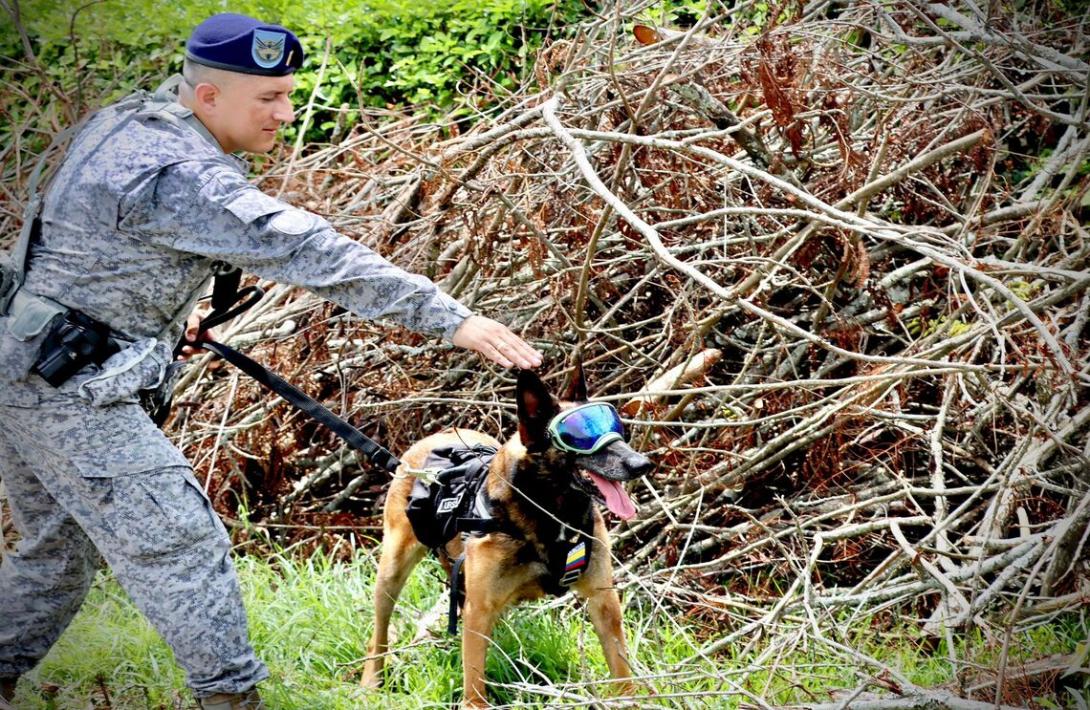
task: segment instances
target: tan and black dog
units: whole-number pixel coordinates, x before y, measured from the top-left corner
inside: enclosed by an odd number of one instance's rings
[[[465,707],[487,707],[484,673],[486,652],[496,622],[508,605],[557,592],[554,572],[555,541],[583,528],[591,548],[586,568],[569,589],[588,601],[588,611],[612,676],[624,680],[631,676],[622,624],[621,606],[613,584],[609,536],[597,502],[624,519],[637,512],[622,485],[651,471],[652,463],[619,439],[590,455],[564,452],[552,445],[546,430],[552,417],[587,397],[581,368],[577,366],[565,402],[556,402],[540,379],[530,371],[519,372],[516,391],[519,432],[503,445],[491,437],[473,430],[445,430],[417,442],[401,457],[403,469],[422,469],[430,452],[443,446],[483,444],[499,449],[488,468],[484,485],[496,528],[486,534],[457,537],[439,551],[449,575],[452,560],[464,553],[465,598],[462,613],[462,653]],[[414,534],[405,510],[414,482],[412,477],[401,475],[391,485],[384,508],[384,536],[374,597],[375,625],[363,679],[365,686],[376,687],[381,683],[391,613],[408,576],[427,551]],[[627,681],[619,689],[630,689]]]

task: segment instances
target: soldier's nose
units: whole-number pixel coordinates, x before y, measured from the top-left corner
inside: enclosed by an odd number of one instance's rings
[[[295,118],[294,110],[289,103],[286,107],[281,108],[275,117],[278,120],[285,124],[289,124],[293,122]]]

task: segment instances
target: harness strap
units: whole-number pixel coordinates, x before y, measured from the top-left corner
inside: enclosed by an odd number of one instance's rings
[[[57,133],[47,147],[39,156],[28,181],[28,201],[23,213],[23,222],[18,236],[10,252],[0,256],[0,317],[8,314],[12,299],[24,282],[30,246],[40,233],[40,219],[45,195],[55,176],[60,160],[47,169],[51,157],[59,150],[66,149],[71,138],[83,129],[86,125],[100,111],[94,111],[86,115],[75,124]],[[113,106],[114,110],[124,109],[137,105],[148,97],[142,90],[129,95]]]
[[[195,115],[192,110],[181,105],[178,101],[177,94],[178,88],[185,78],[180,74],[176,74],[165,80],[156,90],[150,100],[146,102],[141,111],[145,115],[155,115],[164,119],[184,123],[214,146],[221,146],[207,128]]]
[[[8,315],[12,299],[25,280],[30,247],[40,234],[40,222],[45,196],[56,174],[61,159],[50,165],[50,158],[59,151],[66,150],[71,138],[82,130],[100,111],[89,113],[73,125],[57,133],[48,146],[39,156],[28,181],[28,201],[23,213],[23,222],[18,236],[10,252],[0,256],[0,316]],[[176,90],[183,77],[177,75],[163,82],[152,96],[144,91],[136,91],[108,108],[117,111],[138,108],[141,113],[151,113],[184,122],[214,145],[220,145],[190,110],[176,103]]]
[[[448,624],[447,631],[449,635],[457,634],[458,620],[458,612],[464,603],[464,580],[463,567],[465,559],[464,553],[454,560],[451,573],[450,594],[448,613]]]
[[[48,173],[44,189],[39,190],[39,184],[51,155],[69,140],[71,136],[83,127],[93,114],[89,114],[78,123],[59,132],[39,157],[28,183],[29,200],[24,210],[21,229],[10,253],[0,258],[0,315],[6,315],[15,293],[24,283],[30,245],[40,234],[40,218],[44,194],[56,171]]]
[[[559,596],[567,592],[570,587],[578,581],[589,566],[590,556],[590,547],[585,540],[580,539],[568,549],[563,561],[563,568],[543,585],[548,593]],[[466,556],[464,552],[453,560],[450,578],[447,633],[451,635],[457,634],[458,612],[464,606],[465,594],[464,587],[465,583],[463,569]]]
[[[456,523],[456,528],[459,533],[487,534],[499,530],[499,524],[493,519],[490,501],[484,483],[487,471],[487,465],[475,482],[476,494],[470,515],[459,517]]]

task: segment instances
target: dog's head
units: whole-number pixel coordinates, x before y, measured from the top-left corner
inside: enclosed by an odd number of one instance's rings
[[[653,468],[652,462],[632,448],[619,436],[607,436],[602,440],[606,442],[591,453],[573,451],[561,441],[557,441],[555,419],[564,413],[587,402],[586,387],[581,365],[576,365],[571,384],[560,402],[555,399],[537,375],[527,369],[519,372],[516,391],[520,440],[530,455],[545,457],[546,471],[570,474],[570,485],[584,491],[619,517],[626,520],[636,515],[636,508],[624,488],[624,483],[646,474]]]

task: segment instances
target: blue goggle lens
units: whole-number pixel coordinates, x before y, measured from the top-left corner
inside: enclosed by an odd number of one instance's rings
[[[607,434],[614,433],[623,438],[624,434],[623,424],[616,410],[610,404],[597,404],[577,409],[566,415],[557,422],[556,431],[562,442],[571,448],[587,452],[592,451],[601,439]]]

